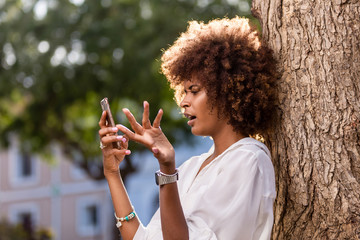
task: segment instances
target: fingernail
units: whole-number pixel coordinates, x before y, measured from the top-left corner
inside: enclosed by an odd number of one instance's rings
[[[127,140],[126,138],[122,138],[122,140],[125,144]]]
[[[113,126],[112,131],[116,131],[117,133],[118,129],[119,128],[114,127]]]
[[[123,141],[123,136],[116,136],[116,138]]]
[[[125,153],[126,155],[130,155],[131,153],[131,151],[130,150],[126,150]]]
[[[119,126],[125,128],[127,130],[129,130],[127,127],[121,124],[119,124]]]

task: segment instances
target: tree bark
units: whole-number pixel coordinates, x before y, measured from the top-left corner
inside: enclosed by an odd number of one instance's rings
[[[282,74],[278,87],[279,94],[278,123],[269,139],[277,181],[277,198],[275,204],[275,221],[272,235],[273,239],[360,239],[360,87],[360,1],[356,0],[253,0],[252,7],[253,14],[259,19],[262,25],[262,38],[274,52],[279,64],[279,70]]]

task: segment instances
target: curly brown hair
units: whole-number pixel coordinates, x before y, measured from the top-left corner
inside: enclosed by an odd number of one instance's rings
[[[206,24],[202,22],[191,21],[186,32],[182,33],[170,48],[163,53],[161,69],[163,73],[167,78],[171,86],[175,91],[175,98],[179,104],[184,95],[183,82],[191,79],[192,75],[196,74],[197,78],[205,89],[208,96],[208,102],[212,108],[217,107],[219,115],[224,116],[235,131],[247,135],[260,134],[268,129],[274,112],[275,90],[274,85],[277,79],[276,64],[269,49],[260,43],[257,31],[250,25],[248,19],[237,17],[230,19],[226,18],[213,20]]]

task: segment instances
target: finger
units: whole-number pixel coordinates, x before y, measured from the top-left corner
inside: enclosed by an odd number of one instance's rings
[[[154,118],[153,127],[156,128],[160,128],[160,125],[163,114],[163,110],[161,108],[158,112],[158,113],[155,119]]]
[[[131,130],[124,126],[120,124],[118,124],[117,127],[122,133],[124,133],[127,138],[128,139],[138,142],[141,140],[141,135],[139,135],[131,131]]]
[[[136,134],[126,127],[120,124],[116,125],[117,129],[121,131],[127,138],[133,140],[133,139]]]
[[[134,132],[139,133],[141,133],[143,129],[141,125],[138,123],[133,115],[130,111],[129,109],[125,108],[124,107],[123,111],[129,122],[131,126],[134,131]]]
[[[126,141],[124,142],[128,142],[129,141],[129,137],[125,134],[122,136],[124,137]]]
[[[131,151],[127,149],[114,149],[113,152],[115,155],[130,155],[131,153]]]
[[[101,141],[103,145],[107,146],[115,142],[119,142],[123,143],[127,141],[126,140],[123,136],[115,135],[111,135],[113,136],[105,136],[101,138]]]
[[[142,120],[142,124],[144,128],[151,128],[151,123],[149,119],[149,103],[146,101],[145,100],[143,104],[144,108],[143,116]]]
[[[160,156],[160,152],[158,148],[154,147],[151,149],[151,150],[153,154],[153,155],[155,158],[159,158]]]
[[[123,135],[123,137],[121,141],[121,147],[127,149],[128,148],[128,144],[129,138],[125,135]]]
[[[158,154],[159,153],[159,149],[155,147],[154,147],[151,149],[154,154]]]
[[[105,136],[109,134],[111,135],[115,135],[118,131],[118,128],[114,127],[102,127],[99,131],[99,136],[101,137]]]
[[[100,119],[99,124],[100,128],[106,127],[106,111],[103,111]]]

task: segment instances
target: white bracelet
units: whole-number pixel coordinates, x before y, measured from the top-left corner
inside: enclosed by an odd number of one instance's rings
[[[120,218],[116,216],[116,212],[114,212],[114,215],[117,221],[116,226],[118,228],[119,228],[123,225],[122,224],[121,222],[126,221],[128,222],[129,221],[135,217],[136,215],[135,211],[132,211],[130,214],[124,217],[122,217]]]

